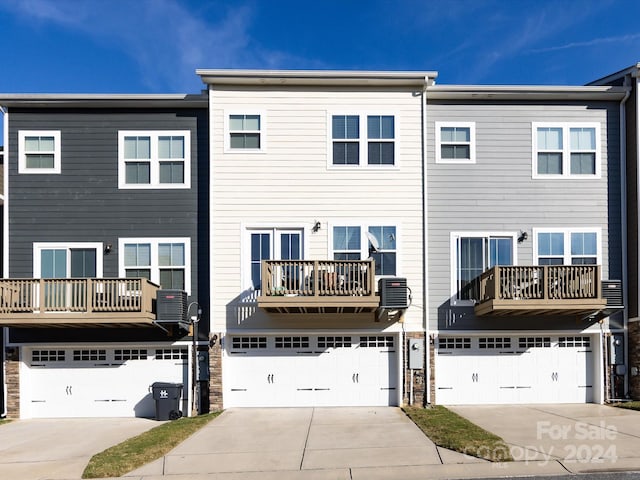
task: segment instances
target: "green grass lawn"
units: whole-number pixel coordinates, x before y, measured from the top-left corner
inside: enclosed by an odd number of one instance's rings
[[[117,477],[136,469],[163,456],[210,421],[218,416],[220,411],[195,417],[186,417],[162,424],[148,431],[136,436],[93,456],[83,473],[82,478],[94,478]]]
[[[0,425],[6,424],[11,422],[11,419],[0,419]]]
[[[640,401],[633,401],[629,402],[624,402],[611,404],[611,405],[619,408],[623,408],[632,410],[636,410],[640,411]]]
[[[402,408],[409,417],[436,445],[465,454],[495,462],[513,461],[508,447],[501,438],[481,428],[464,418],[441,406],[434,406],[429,408],[406,407]]]

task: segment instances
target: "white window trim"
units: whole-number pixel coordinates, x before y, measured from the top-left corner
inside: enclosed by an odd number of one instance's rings
[[[601,126],[599,122],[532,122],[532,178],[537,179],[568,179],[575,180],[579,179],[588,180],[601,179],[602,157]],[[538,150],[537,142],[538,138],[537,132],[538,128],[562,128],[563,150],[563,174],[538,174],[537,170]],[[571,151],[570,138],[570,128],[595,128],[595,174],[570,174],[570,155]]]
[[[500,237],[508,237],[512,238],[512,257],[514,266],[518,265],[517,244],[518,232],[508,231],[465,231],[461,232],[450,232],[450,306],[474,306],[475,302],[471,300],[463,300],[457,299],[457,274],[458,266],[457,249],[458,239],[463,238],[472,237],[477,238]]]
[[[571,260],[571,233],[596,233],[597,248],[596,261],[596,265],[602,265],[602,227],[585,227],[563,228],[532,228],[533,236],[533,265],[539,265],[538,244],[538,233],[564,233],[564,241],[563,264],[566,265],[572,265]]]
[[[257,154],[266,153],[267,149],[267,141],[266,128],[267,124],[265,111],[258,109],[248,109],[246,110],[228,110],[224,111],[224,152],[232,154]],[[260,136],[260,148],[231,148],[230,143],[230,135],[232,132],[230,128],[230,117],[233,115],[258,115],[260,118],[260,128],[259,132]],[[250,133],[255,131],[246,131]]]
[[[476,147],[475,122],[451,122],[436,122],[435,125],[436,163],[441,164],[476,164]],[[469,143],[470,149],[470,159],[443,159],[441,156],[441,147],[443,143],[441,139],[441,129],[444,127],[456,127],[469,128],[470,134],[470,139]],[[453,144],[461,144],[458,142],[450,142]],[[449,142],[445,142],[445,145],[450,144]]]
[[[372,109],[359,109],[355,111],[351,110],[343,111],[344,110],[327,111],[327,169],[332,170],[382,170],[386,171],[391,170],[398,170],[400,167],[401,149],[400,131],[400,118],[399,113],[395,111]],[[333,152],[332,117],[335,116],[358,116],[360,128],[359,145],[359,163],[356,165],[333,165]],[[367,135],[367,116],[394,116],[394,136],[393,141],[390,139],[369,139]],[[369,141],[394,142],[394,165],[370,165],[368,162],[368,145]]]
[[[118,239],[118,269],[120,278],[125,278],[126,276],[124,248],[126,244],[150,244],[151,252],[151,264],[149,268],[151,271],[151,282],[160,285],[160,267],[158,263],[158,249],[160,243],[180,243],[184,244],[185,250],[185,291],[191,296],[191,239],[187,237],[127,237]]]
[[[191,189],[191,132],[188,130],[120,130],[118,133],[118,189]],[[148,161],[150,164],[150,184],[132,184],[126,183],[126,162],[138,160],[130,159],[125,162],[124,153],[124,142],[125,138],[130,136],[149,136],[151,141],[150,150],[150,160],[140,159],[139,161]],[[180,161],[180,159],[158,159],[158,142],[161,136],[184,136],[184,183],[159,183],[159,165],[161,161]]]
[[[333,227],[359,226],[361,230],[360,243],[360,250],[361,260],[367,260],[369,257],[369,241],[366,235],[370,226],[394,226],[396,229],[396,247],[395,251],[396,257],[396,273],[393,275],[375,275],[376,281],[380,278],[390,278],[402,276],[402,266],[401,255],[402,247],[399,239],[403,239],[400,225],[397,220],[391,220],[385,219],[378,221],[371,221],[364,223],[360,220],[355,220],[351,221],[342,221],[328,224],[328,243],[327,248],[329,261],[333,260],[334,253],[333,244]]]
[[[32,131],[20,130],[18,133],[18,174],[61,174],[61,132],[58,130],[54,131],[50,130],[42,130]],[[54,168],[27,168],[26,163],[25,138],[32,136],[48,136],[54,138]]]
[[[63,249],[68,251],[72,249],[96,249],[96,277],[100,279],[103,275],[103,254],[104,248],[103,243],[99,242],[33,242],[33,274],[34,278],[41,278],[41,251],[51,249]],[[67,271],[70,272],[70,256],[67,257]]]

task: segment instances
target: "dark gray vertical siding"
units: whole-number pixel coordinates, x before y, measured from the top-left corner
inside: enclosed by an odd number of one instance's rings
[[[450,233],[458,231],[511,232],[528,231],[529,239],[517,245],[518,265],[531,265],[534,257],[532,229],[550,227],[600,227],[602,232],[603,278],[620,279],[622,259],[620,204],[620,152],[618,102],[595,102],[587,104],[575,102],[553,102],[441,101],[431,100],[429,104],[427,131],[427,183],[429,238],[429,256],[430,328],[443,330],[522,329],[549,329],[576,328],[575,321],[564,322],[558,318],[476,318],[471,307],[450,307],[449,302],[451,291],[451,256]],[[532,122],[552,122],[564,123],[579,122],[599,122],[601,126],[602,175],[600,179],[586,180],[574,179],[550,180],[532,179]],[[476,163],[471,165],[435,164],[435,121],[476,122]]]
[[[120,109],[116,110],[76,109],[11,110],[9,129],[9,271],[10,277],[33,277],[33,242],[102,242],[113,246],[111,253],[104,256],[104,277],[118,277],[118,239],[124,237],[189,237],[191,241],[191,300],[203,303],[208,294],[208,286],[201,283],[207,277],[199,270],[207,270],[208,203],[199,202],[199,190],[208,191],[208,116],[206,108],[198,109]],[[189,130],[191,134],[191,189],[118,189],[118,130]],[[19,130],[59,130],[61,134],[61,175],[23,175],[17,173],[18,135]],[[208,332],[208,319],[203,319],[202,330]]]

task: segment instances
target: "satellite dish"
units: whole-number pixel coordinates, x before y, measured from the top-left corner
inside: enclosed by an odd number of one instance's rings
[[[370,232],[366,231],[366,235],[370,243],[372,249],[374,253],[376,253],[380,250],[380,246],[378,241],[376,237]]]

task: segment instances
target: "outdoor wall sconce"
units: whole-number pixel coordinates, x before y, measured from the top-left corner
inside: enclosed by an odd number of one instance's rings
[[[321,222],[316,220],[312,228],[312,230],[315,234],[316,233],[320,230],[321,226]]]
[[[524,241],[528,239],[528,233],[525,231],[521,231],[517,240],[519,242],[517,243],[522,243]]]
[[[104,249],[104,255],[109,255],[111,253],[112,249],[112,244],[107,244]]]

